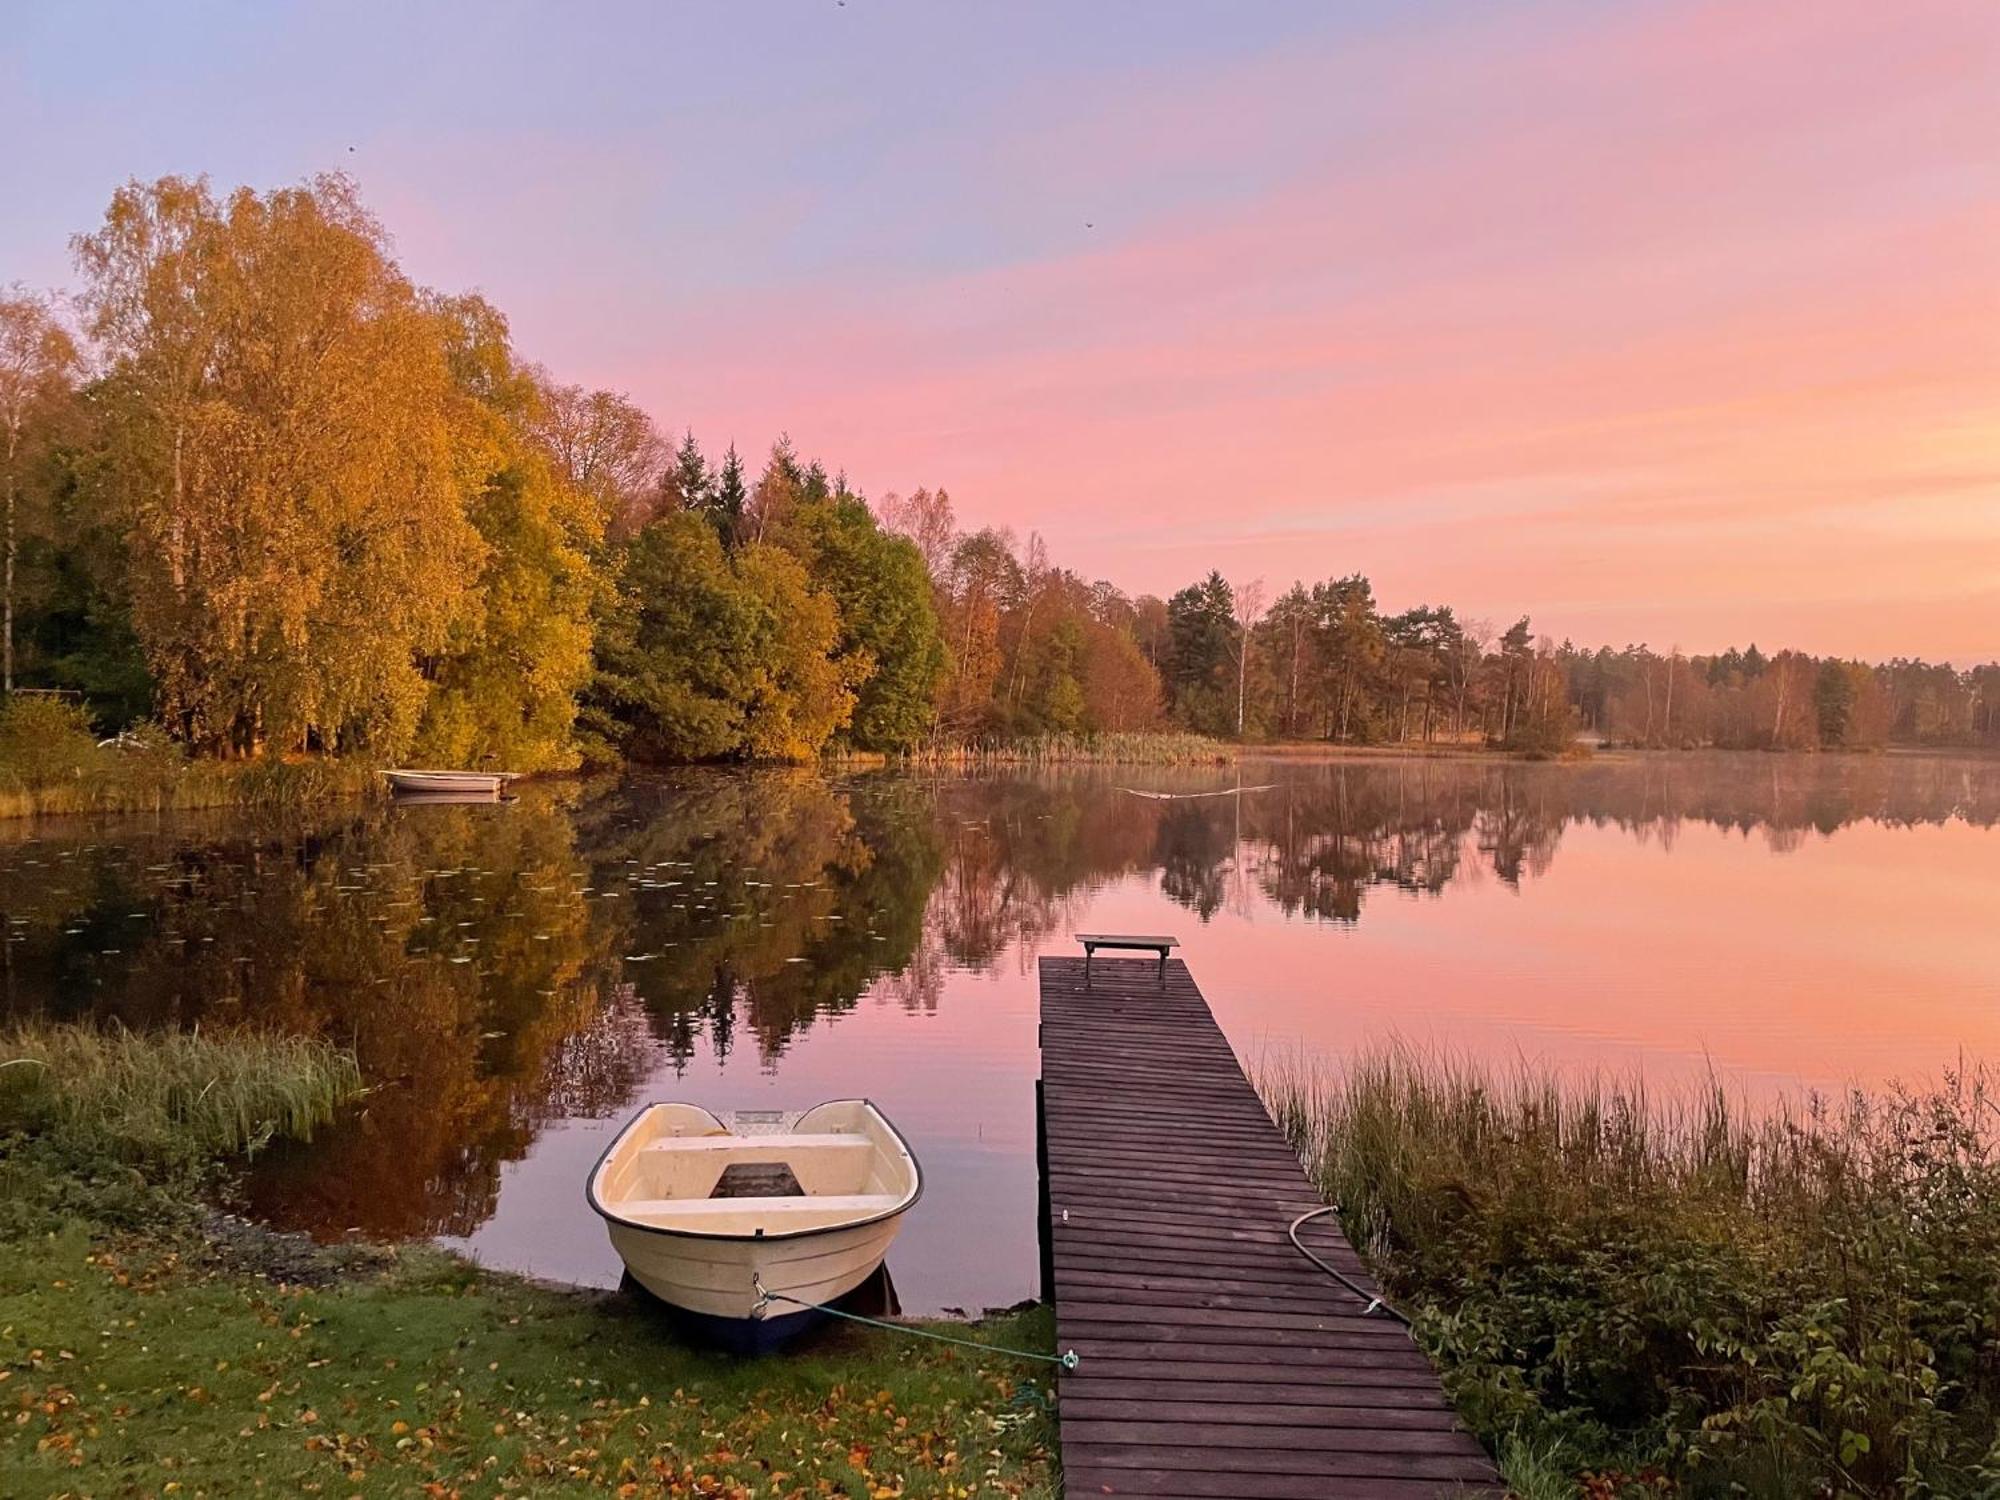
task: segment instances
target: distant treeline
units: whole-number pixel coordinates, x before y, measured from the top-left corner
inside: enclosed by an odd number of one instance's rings
[[[1214,574],[1163,601],[1081,578],[1002,530],[960,531],[943,488],[869,500],[780,437],[754,473],[736,450],[670,440],[625,396],[563,384],[515,353],[503,314],[478,295],[443,295],[411,284],[345,177],[260,194],[171,177],[118,190],[100,226],[72,242],[81,283],[67,303],[19,290],[0,295],[0,688],[52,690],[83,704],[100,732],[151,720],[192,751],[229,756],[307,753],[535,770],[618,760],[807,759],[830,747],[895,753],[1040,736],[1116,736],[1169,728],[1215,735],[1363,743],[1454,740],[1553,752],[1585,728],[1634,743],[1783,746],[2000,742],[2000,666],[1865,665],[1751,651],[1712,658],[1556,647],[1521,620],[1500,633],[1436,607],[1384,615],[1360,575],[1293,589],[1271,602]]]

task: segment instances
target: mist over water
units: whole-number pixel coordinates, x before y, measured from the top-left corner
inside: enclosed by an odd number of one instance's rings
[[[790,1107],[867,1094],[898,1121],[924,1162],[927,1189],[890,1261],[909,1311],[1005,1304],[1035,1292],[1035,959],[1082,929],[1172,932],[1245,1063],[1278,1053],[1328,1059],[1392,1036],[1494,1059],[1639,1069],[1665,1085],[1713,1068],[1750,1093],[1884,1081],[2000,1054],[2000,759],[1695,754],[1558,766],[1415,759],[963,774],[700,771],[531,787],[512,805],[364,808],[292,823],[227,816],[98,820],[0,833],[6,1010],[153,1027],[258,1025],[327,1036],[355,1046],[373,1088],[359,1109],[309,1145],[261,1158],[247,1189],[260,1214],[319,1233],[441,1237],[496,1265],[608,1285],[619,1268],[581,1197],[584,1172],[641,1101],[679,1097],[716,1107]]]

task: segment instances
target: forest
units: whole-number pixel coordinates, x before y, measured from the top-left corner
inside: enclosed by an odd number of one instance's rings
[[[868,497],[780,435],[759,458],[669,433],[624,394],[567,384],[514,349],[504,313],[483,298],[414,286],[349,178],[329,176],[263,193],[171,177],[118,189],[100,224],[72,241],[79,282],[71,294],[0,293],[0,687],[40,725],[165,739],[193,755],[231,759],[311,756],[536,771],[632,761],[808,760],[830,750],[899,754],[1169,729],[1252,741],[1486,745],[1551,755],[1586,737],[1632,746],[1796,749],[2000,745],[2000,664],[1868,663],[1751,646],[1707,657],[1637,645],[1586,648],[1537,634],[1527,616],[1495,625],[1428,604],[1388,613],[1360,572],[1267,592],[1214,571],[1164,600],[1085,579],[1004,529],[962,530],[943,486]]]

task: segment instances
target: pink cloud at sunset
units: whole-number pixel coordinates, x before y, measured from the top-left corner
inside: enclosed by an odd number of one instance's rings
[[[1213,564],[1235,576],[1370,571],[1387,600],[1452,599],[1478,615],[1532,609],[1543,628],[1588,639],[1685,637],[1692,648],[1763,635],[1840,651],[1990,652],[2000,588],[1999,206],[1990,149],[1999,120],[1988,18],[1966,6],[1906,27],[1875,7],[1767,6],[1584,20],[1519,40],[1408,35],[1357,52],[1254,63],[1182,95],[1172,79],[1145,78],[1034,126],[1002,156],[1015,179],[1066,140],[1157,152],[1140,120],[1220,120],[1232,152],[1255,152],[1259,121],[1293,113],[1303,90],[1367,102],[1317,159],[1226,209],[1172,205],[1044,256],[914,282],[900,270],[878,286],[851,276],[689,308],[657,355],[623,359],[603,373],[698,432],[749,437],[787,427],[806,450],[834,456],[869,488],[949,485],[965,518],[1043,531],[1058,558],[1133,586],[1166,590]]]
[[[63,73],[57,22],[0,65],[16,87],[0,121],[49,144],[9,199],[37,206],[0,232],[11,273],[58,282],[63,236],[93,219],[116,180],[176,169],[265,184],[332,167],[353,172],[419,281],[484,290],[509,312],[519,345],[565,378],[630,392],[666,426],[757,458],[781,431],[871,494],[946,486],[963,523],[1041,532],[1058,562],[1133,590],[1170,591],[1212,567],[1277,584],[1363,570],[1391,609],[1426,600],[1579,640],[1709,649],[1752,639],[1862,655],[1992,656],[2000,634],[2000,10],[1977,0],[1538,3],[1521,6],[949,9],[886,2],[784,13],[615,7],[585,19],[493,12],[469,29],[439,12],[246,14],[226,36],[133,30],[124,67]],[[95,91],[163,124],[140,141],[87,108]]]

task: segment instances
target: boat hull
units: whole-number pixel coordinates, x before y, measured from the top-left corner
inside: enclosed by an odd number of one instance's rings
[[[817,1309],[808,1309],[756,1318],[721,1318],[693,1312],[668,1303],[667,1308],[673,1319],[693,1340],[731,1354],[751,1357],[774,1353],[828,1321],[828,1314]]]
[[[383,772],[393,791],[400,795],[425,795],[438,794],[498,796],[510,778],[510,773],[395,770]]]
[[[724,1320],[787,1317],[802,1310],[796,1304],[827,1304],[853,1291],[881,1266],[900,1227],[901,1215],[860,1225],[774,1239],[724,1240],[661,1233],[607,1219],[609,1238],[635,1281],[660,1299],[696,1316]],[[758,1288],[772,1295],[771,1303],[763,1306]]]

